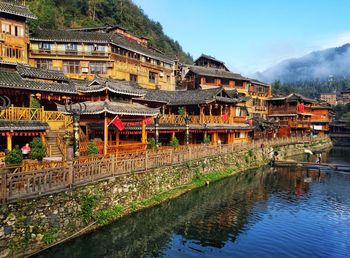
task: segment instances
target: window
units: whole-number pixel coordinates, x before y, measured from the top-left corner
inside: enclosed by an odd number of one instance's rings
[[[206,83],[215,83],[215,79],[212,77],[206,77],[205,79]]]
[[[63,72],[66,73],[75,74],[79,74],[80,72],[80,62],[78,61],[63,61]]]
[[[93,74],[106,74],[107,72],[107,66],[105,62],[90,62],[90,73]]]
[[[66,50],[71,51],[77,51],[78,45],[73,43],[69,43],[67,44],[66,45]]]
[[[240,80],[236,80],[235,82],[235,86],[237,86],[242,87],[243,85],[243,81]]]
[[[149,72],[149,82],[152,83],[156,83],[157,81],[157,73],[151,72]]]
[[[2,51],[3,56],[10,57],[10,58],[23,59],[24,57],[24,50],[19,49],[15,48],[3,47],[3,53]]]
[[[48,42],[40,42],[39,45],[39,49],[50,50],[51,48],[51,44]]]
[[[235,132],[234,135],[235,133],[235,138],[240,138],[240,132]]]
[[[229,85],[229,79],[221,79],[221,84],[224,85]]]
[[[47,69],[51,69],[52,71],[53,67],[52,60],[44,59],[40,59],[36,60],[36,67],[38,68]]]
[[[2,23],[2,32],[5,33],[10,33],[10,25],[5,23]]]
[[[138,79],[137,75],[133,74],[130,74],[130,81],[132,81],[137,82],[138,80]]]

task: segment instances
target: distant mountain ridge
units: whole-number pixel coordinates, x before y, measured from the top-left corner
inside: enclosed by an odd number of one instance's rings
[[[257,77],[261,80],[271,82],[278,80],[285,83],[286,82],[306,81],[313,80],[327,80],[330,78],[350,78],[350,44],[348,43],[336,48],[330,48],[323,50],[311,52],[311,53],[299,58],[288,59],[262,72],[257,73]]]

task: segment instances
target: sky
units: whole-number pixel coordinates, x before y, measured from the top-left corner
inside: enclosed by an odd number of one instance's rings
[[[350,0],[132,0],[136,5],[141,7],[150,18],[161,23],[166,34],[180,43],[184,50],[196,58],[203,53],[213,56],[220,60],[224,61],[230,70],[247,75],[251,75],[258,71],[262,71],[276,64],[285,59],[299,57],[314,51],[332,47],[336,47],[350,42]]]

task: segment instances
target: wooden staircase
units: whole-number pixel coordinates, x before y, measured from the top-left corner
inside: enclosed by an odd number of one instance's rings
[[[64,129],[63,131],[59,130],[54,130],[56,131],[51,131],[47,133],[46,140],[48,147],[49,151],[50,150],[48,154],[51,157],[59,157],[63,158],[63,155],[57,144],[57,137],[64,134]]]

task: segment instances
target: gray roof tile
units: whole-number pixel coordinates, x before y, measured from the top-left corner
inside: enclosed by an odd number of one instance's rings
[[[30,11],[28,7],[24,6],[17,5],[6,2],[1,1],[0,4],[0,12],[14,15],[24,17],[33,19],[37,19],[37,17]]]

